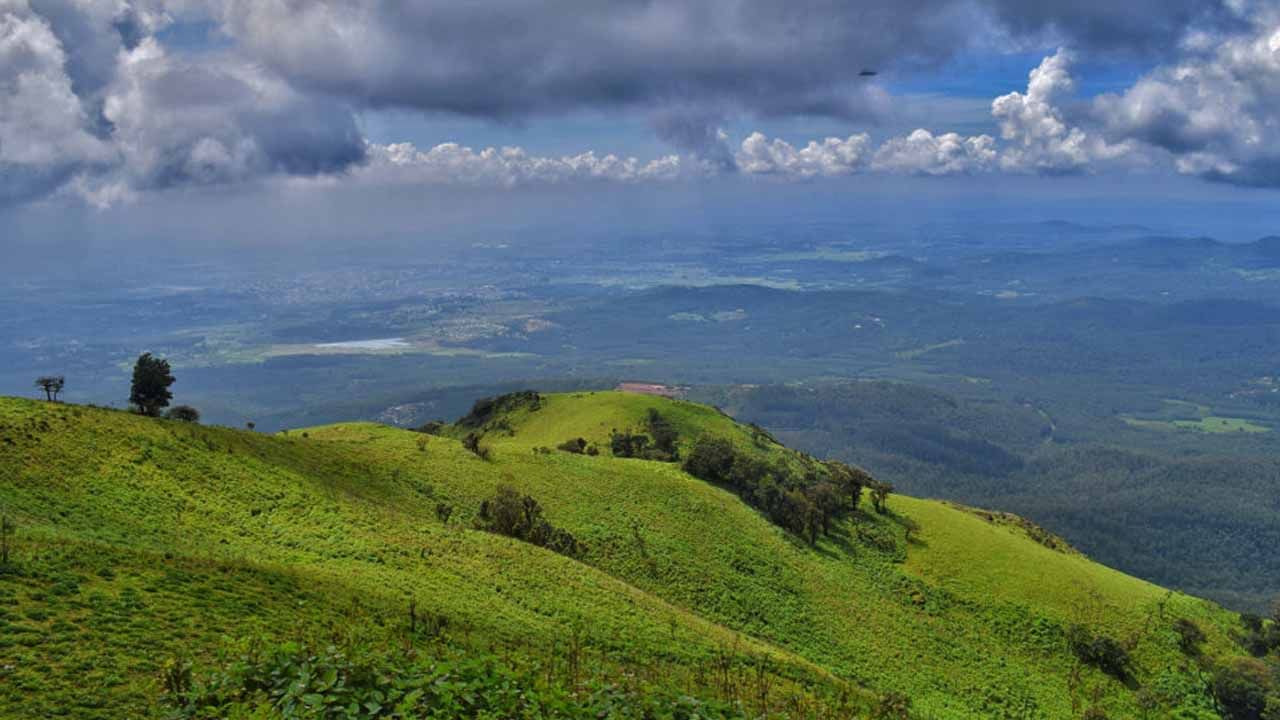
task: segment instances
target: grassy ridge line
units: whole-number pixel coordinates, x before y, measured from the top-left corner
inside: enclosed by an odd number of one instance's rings
[[[577,623],[620,654],[697,663],[718,646],[739,643],[820,680],[816,667],[879,689],[907,692],[928,717],[995,717],[1033,707],[1047,717],[1066,717],[1075,703],[1068,686],[1076,664],[1061,642],[1065,623],[1083,621],[1098,629],[1151,627],[1135,654],[1144,678],[1172,671],[1174,684],[1187,682],[1169,624],[1174,616],[1214,613],[1205,602],[1169,603],[1167,618],[1150,622],[1159,594],[1132,578],[1093,575],[1086,560],[1048,551],[1011,528],[990,528],[966,512],[928,501],[894,498],[891,515],[858,514],[811,549],[770,523],[732,494],[661,463],[530,451],[580,435],[602,441],[611,428],[639,427],[649,408],[658,408],[678,427],[686,444],[702,433],[724,434],[745,449],[804,461],[709,408],[644,396],[597,393],[547,396],[539,411],[515,411],[505,418],[513,434],[490,432],[493,461],[483,463],[451,439],[424,436],[373,424],[332,425],[275,438],[224,429],[186,426],[104,411],[0,400],[0,450],[0,469],[15,470],[16,482],[0,482],[0,503],[23,508],[24,524],[57,537],[87,539],[170,552],[295,565],[310,575],[379,597],[394,607],[413,593],[422,609],[445,613],[489,636],[547,642]],[[479,504],[501,482],[537,496],[553,522],[574,532],[588,547],[582,564],[500,537],[465,529]],[[1137,713],[1133,691],[1086,667],[1081,675],[1117,717]],[[1028,588],[1044,573],[1061,573],[1068,596],[1061,604],[1042,603]],[[453,504],[458,519],[447,529],[434,518],[436,503]],[[921,524],[919,543],[906,543],[904,517]],[[1075,612],[1094,605],[1107,609],[1105,616]],[[1226,642],[1221,632],[1210,632],[1216,647]]]
[[[830,675],[806,661],[720,627],[581,563],[505,538],[440,524],[434,517],[435,492],[429,478],[477,463],[456,442],[436,442],[426,468],[420,458],[408,471],[370,466],[341,442],[324,442],[295,433],[282,438],[154,420],[103,410],[0,399],[0,463],[6,478],[0,485],[0,503],[19,518],[24,543],[65,542],[108,545],[172,557],[286,568],[317,586],[343,588],[380,605],[406,607],[408,597],[416,598],[421,611],[447,615],[453,623],[500,642],[551,643],[579,625],[591,643],[638,658],[697,664],[722,646],[769,657],[781,668],[819,679]],[[27,652],[22,665],[49,663]]]
[[[1154,675],[1184,663],[1169,625],[1176,616],[1206,621],[1214,648],[1227,652],[1230,615],[1201,600],[1165,594],[1154,586],[1066,553],[1052,551],[1032,541],[1021,527],[990,527],[969,512],[936,502],[894,497],[889,516],[861,513],[811,549],[772,525],[725,490],[703,485],[664,464],[632,478],[634,468],[653,468],[656,463],[554,453],[543,461],[528,450],[579,436],[602,443],[611,428],[641,427],[648,409],[658,409],[685,435],[718,434],[755,453],[785,453],[788,461],[801,462],[796,453],[757,439],[756,434],[709,408],[640,395],[601,392],[543,396],[539,409],[519,408],[496,419],[485,439],[509,481],[543,501],[558,523],[591,540],[587,561],[723,624],[760,636],[871,686],[904,690],[924,709],[944,717],[987,717],[1034,708],[1053,717],[1066,716],[1079,700],[1069,688],[1076,665],[1062,638],[1067,625],[1079,622],[1100,631],[1138,639],[1134,654],[1140,666]],[[1123,717],[1137,712],[1132,691],[1086,668],[1083,675]],[[627,527],[633,525],[651,530],[663,545],[645,544],[656,564],[645,565],[644,551],[628,538]],[[924,529],[918,542],[906,543],[904,518],[915,519]],[[1175,671],[1179,688],[1192,688],[1196,678]],[[398,442],[392,433],[380,430],[386,443]],[[893,548],[880,552],[874,544],[887,541]]]

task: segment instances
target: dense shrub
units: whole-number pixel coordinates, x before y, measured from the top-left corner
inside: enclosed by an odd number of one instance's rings
[[[184,422],[194,423],[198,423],[201,417],[199,411],[194,407],[187,405],[177,405],[168,410],[165,414],[167,418]]]
[[[678,433],[668,420],[654,409],[650,409],[646,419],[646,433],[629,430],[623,432],[613,428],[610,437],[610,449],[614,457],[627,458],[636,458],[666,462],[673,462],[679,460]]]
[[[466,435],[462,441],[463,447],[482,460],[489,460],[491,456],[490,447],[480,444],[483,437],[482,433],[472,432]]]
[[[1073,654],[1082,662],[1092,666],[1121,681],[1127,681],[1132,673],[1132,662],[1127,650],[1115,639],[1104,635],[1094,635],[1087,627],[1077,624],[1069,627],[1066,634],[1069,647]]]
[[[437,420],[433,420],[425,423],[418,427],[413,429],[413,431],[429,435],[439,435],[445,429],[446,425],[443,421]]]
[[[697,440],[685,459],[682,467],[686,472],[705,481],[734,489],[747,503],[761,510],[774,522],[815,544],[820,533],[830,532],[832,520],[857,509],[863,486],[871,485],[878,512],[887,512],[883,502],[893,487],[877,482],[862,470],[838,463],[806,463],[803,470],[794,469],[783,463],[770,464],[753,454],[739,450],[727,439],[710,436]]]
[[[1236,658],[1216,668],[1210,683],[1210,689],[1226,720],[1272,720],[1267,713],[1272,682],[1269,669],[1261,661],[1251,658]]]
[[[568,440],[556,446],[558,450],[575,454],[585,454],[588,447],[588,442],[583,438],[579,437],[574,439]]]
[[[527,409],[534,412],[541,408],[542,399],[539,393],[532,391],[520,391],[499,396],[479,399],[475,402],[470,412],[458,421],[457,425],[463,428],[474,429],[483,427],[491,421],[500,416],[518,409]]]
[[[664,457],[656,458],[668,461],[675,461],[679,459],[678,439],[678,433],[668,419],[663,416],[656,410],[651,408],[648,412],[647,419],[647,429],[652,439],[653,448]]]
[[[1178,644],[1183,653],[1190,657],[1199,657],[1202,651],[1201,646],[1206,640],[1206,636],[1199,626],[1193,622],[1184,618],[1180,618],[1174,622],[1173,628],[1178,637]]]
[[[575,537],[568,532],[552,525],[544,518],[541,506],[532,496],[522,494],[508,484],[498,486],[494,496],[482,502],[476,524],[481,529],[519,539],[570,556],[577,556],[581,548]]]

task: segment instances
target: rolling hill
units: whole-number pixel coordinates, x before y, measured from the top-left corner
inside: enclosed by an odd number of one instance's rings
[[[361,717],[536,716],[642,716],[641,699],[655,703],[649,717],[722,716],[855,717],[896,712],[909,700],[913,718],[1078,717],[1089,707],[1113,717],[1216,717],[1203,669],[1176,629],[1192,622],[1203,634],[1206,657],[1232,657],[1239,618],[1209,602],[1163,589],[1092,562],[1043,531],[1012,516],[895,495],[880,514],[865,501],[811,544],[775,524],[732,491],[692,477],[677,463],[610,456],[611,431],[644,428],[651,410],[668,420],[686,457],[703,437],[723,438],[744,455],[804,472],[817,462],[704,405],[639,395],[600,392],[548,395],[476,406],[480,411],[432,435],[368,423],[335,424],[272,435],[148,418],[97,408],[0,398],[0,510],[14,525],[10,563],[0,573],[0,717],[339,717],[336,685],[354,685],[361,672],[321,673],[324,657],[366,658],[389,689],[408,662],[423,682],[400,693],[401,716],[386,701],[356,708]],[[549,523],[573,535],[581,548],[571,557],[478,528],[477,516],[502,485],[535,499]],[[1130,662],[1120,673],[1082,657],[1081,634],[1122,647]],[[286,655],[303,659],[275,671],[276,693],[245,670]],[[444,712],[441,683],[470,679],[478,690],[459,691],[459,710]],[[603,451],[594,456],[550,449],[579,437]],[[483,660],[480,670],[443,672],[468,658]],[[488,459],[466,449],[468,435]]]

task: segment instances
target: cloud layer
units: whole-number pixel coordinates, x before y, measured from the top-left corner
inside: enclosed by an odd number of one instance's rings
[[[1085,173],[1128,164],[1154,167],[1240,185],[1280,186],[1280,11],[1273,0],[1137,0],[1122,4],[1097,0],[734,0],[681,1],[495,0],[476,2],[359,0],[0,0],[0,205],[74,193],[99,206],[167,188],[247,183],[277,177],[407,185],[513,186],[589,182],[649,183],[731,174],[800,180],[878,173],[944,176],[995,172],[1048,174]],[[432,147],[372,143],[360,132],[360,113],[384,107],[515,122],[582,111],[642,115],[674,154],[646,160],[589,150],[552,158],[517,148],[472,149],[449,141]],[[895,100],[867,70],[922,72],[963,51],[1042,47],[1049,42],[1065,44],[1029,73],[1027,88],[995,97],[991,106],[992,134],[959,134],[943,125],[873,140],[874,122]],[[1079,98],[1072,62],[1078,56],[1140,58],[1149,69],[1128,90],[1096,98]],[[743,118],[811,118],[818,115],[846,123],[850,133],[795,144],[757,132],[731,139],[720,127]],[[182,48],[165,40],[164,29],[207,22],[217,41]]]

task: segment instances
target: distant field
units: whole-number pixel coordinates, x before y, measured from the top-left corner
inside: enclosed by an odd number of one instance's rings
[[[1211,433],[1265,433],[1270,432],[1271,428],[1240,418],[1213,416],[1208,416],[1194,420],[1157,420],[1128,417],[1122,417],[1123,422],[1131,426],[1145,429],[1162,431],[1183,430]]]

